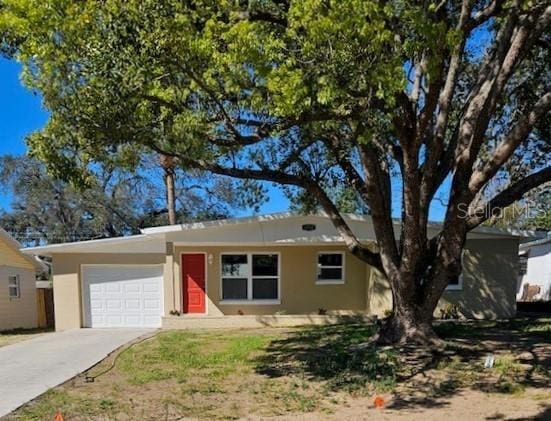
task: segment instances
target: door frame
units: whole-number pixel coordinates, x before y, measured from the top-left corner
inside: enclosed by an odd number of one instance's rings
[[[80,313],[81,315],[81,321],[80,326],[83,328],[93,328],[85,325],[91,324],[91,320],[87,320],[87,312],[86,312],[89,295],[86,293],[84,272],[86,268],[93,267],[122,267],[126,266],[135,267],[158,267],[161,271],[160,282],[161,280],[161,290],[160,288],[161,296],[160,298],[161,302],[161,325],[162,323],[162,318],[165,317],[165,305],[164,301],[165,297],[164,284],[164,268],[163,264],[141,264],[127,263],[119,264],[115,263],[111,264],[91,263],[87,264],[80,264],[80,268],[79,272],[80,278],[79,286],[81,309]],[[91,307],[90,310],[90,317],[91,315]]]
[[[201,315],[207,315],[208,313],[209,302],[208,295],[208,253],[203,251],[185,251],[179,253],[180,273],[180,284],[181,288],[180,301],[180,307],[182,310],[181,315],[192,315],[196,314]],[[183,255],[193,255],[195,254],[200,254],[204,256],[205,290],[204,292],[205,296],[205,311],[202,313],[184,313],[184,286],[183,284],[184,278],[183,268],[184,270],[183,259]]]

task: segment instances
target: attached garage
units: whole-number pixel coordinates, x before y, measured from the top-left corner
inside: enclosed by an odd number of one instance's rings
[[[163,279],[163,268],[159,265],[83,265],[82,270],[83,323],[84,327],[100,328],[113,327],[160,327],[163,313],[163,295],[162,291]]]

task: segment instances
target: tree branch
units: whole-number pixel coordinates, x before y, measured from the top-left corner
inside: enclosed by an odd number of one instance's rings
[[[360,243],[356,236],[350,228],[335,205],[320,186],[315,182],[309,182],[306,187],[307,191],[314,195],[332,222],[340,236],[341,236],[350,252],[362,260],[366,262],[378,270],[384,273],[384,269],[382,263],[380,254],[372,252],[364,245]]]
[[[394,229],[391,210],[390,185],[390,177],[389,173],[381,168],[381,158],[372,144],[366,144],[362,143],[358,145],[359,153],[365,175],[365,182],[376,235],[381,248],[391,260],[384,262],[386,272],[392,265],[395,269],[399,264],[399,257],[395,239]]]
[[[474,173],[471,178],[469,184],[469,189],[473,195],[478,193],[483,186],[498,172],[500,167],[508,160],[520,144],[526,140],[537,121],[551,109],[551,92],[548,92],[536,102],[531,112],[521,118],[496,149],[491,158],[482,169]]]
[[[474,15],[467,23],[467,30],[471,31],[473,29],[481,25],[494,16],[500,13],[505,2],[505,0],[493,0],[487,7],[481,10]]]
[[[380,255],[369,250],[366,246],[361,243],[343,218],[335,205],[316,181],[305,177],[286,173],[281,171],[264,168],[260,169],[225,167],[216,163],[200,159],[192,159],[187,156],[180,154],[171,153],[163,150],[156,145],[151,145],[152,148],[158,152],[167,155],[177,157],[182,164],[189,167],[209,171],[213,173],[241,179],[250,179],[273,182],[285,185],[292,185],[303,188],[310,193],[314,195],[331,220],[337,231],[344,241],[351,253],[379,270],[383,271]]]
[[[427,156],[422,168],[421,194],[420,194],[423,219],[428,219],[428,209],[433,196],[441,179],[438,175],[439,171],[435,168],[441,159],[445,149],[444,141],[452,105],[452,101],[456,86],[463,57],[467,34],[463,29],[461,40],[454,48],[452,52],[444,84],[437,101],[437,113],[431,142],[432,146],[427,148]],[[459,22],[457,25],[457,29],[461,30],[466,26],[469,19],[472,5],[471,1],[465,0],[462,4]]]
[[[468,230],[472,230],[484,222],[492,217],[494,209],[502,209],[521,199],[529,191],[547,182],[551,182],[551,166],[528,176],[516,183],[505,189],[483,205],[479,206],[473,210],[469,212],[469,217],[466,224]]]

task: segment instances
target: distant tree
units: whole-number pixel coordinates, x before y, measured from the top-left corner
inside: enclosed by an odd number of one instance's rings
[[[528,199],[527,210],[524,217],[521,221],[520,226],[525,229],[547,231],[551,231],[551,187],[536,190],[535,194],[530,195]]]
[[[106,162],[115,155],[128,164],[128,150],[139,147],[177,159],[178,165],[256,182],[263,181],[284,185],[313,205],[324,209],[352,254],[386,274],[393,293],[394,311],[378,334],[381,341],[429,343],[437,339],[431,325],[433,312],[450,279],[457,277],[461,270],[461,255],[468,232],[490,218],[493,212],[520,200],[528,191],[551,180],[549,128],[551,97],[549,82],[551,6],[547,0],[525,1],[476,0],[423,2],[360,0],[263,0],[235,1],[201,0],[113,0],[81,2],[64,0],[4,0],[5,9],[0,12],[0,28],[12,39],[25,38],[17,46],[17,57],[25,66],[24,81],[41,92],[51,117],[46,127],[29,140],[32,152],[60,174],[84,179],[91,162]],[[371,213],[378,247],[377,251],[362,243],[348,225],[333,193],[351,188]],[[441,231],[433,237],[428,236],[429,211],[437,192],[446,189],[447,209]],[[395,233],[392,216],[396,210],[402,214],[400,229]],[[394,210],[392,197],[401,198]]]
[[[23,156],[2,156],[0,160],[0,184],[12,197],[11,206],[0,214],[0,225],[25,244],[55,243],[126,235],[139,233],[139,228],[166,224],[168,211],[164,206],[164,199],[159,175],[142,167],[141,174],[132,174],[115,169],[96,168],[87,188],[73,187],[68,183],[49,176],[41,161]],[[181,223],[198,219],[227,217],[240,206],[240,200],[235,194],[231,180],[219,178],[213,180],[196,173],[194,177],[189,177],[174,187],[177,213],[174,218]]]
[[[522,229],[545,231],[551,231],[551,190],[547,186],[530,192],[525,199],[514,203],[494,213],[493,217],[484,222],[484,225],[502,228],[516,227]]]

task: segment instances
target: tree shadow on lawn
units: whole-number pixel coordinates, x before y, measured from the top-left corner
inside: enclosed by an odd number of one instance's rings
[[[462,392],[458,389],[468,389],[494,393],[520,393],[527,387],[547,387],[549,383],[550,358],[549,321],[542,330],[532,329],[539,322],[532,320],[516,320],[511,322],[461,322],[441,324],[435,327],[448,344],[444,350],[426,350],[415,347],[381,347],[363,346],[375,332],[376,327],[363,324],[345,324],[307,327],[293,331],[285,337],[272,340],[264,354],[257,359],[256,372],[272,378],[297,376],[313,382],[320,382],[332,392],[344,392],[368,395],[375,392],[393,392],[393,398],[388,408],[395,409],[422,407],[438,407],[448,405],[448,398]],[[496,365],[490,369],[484,369],[484,359],[490,352],[496,356]]]

